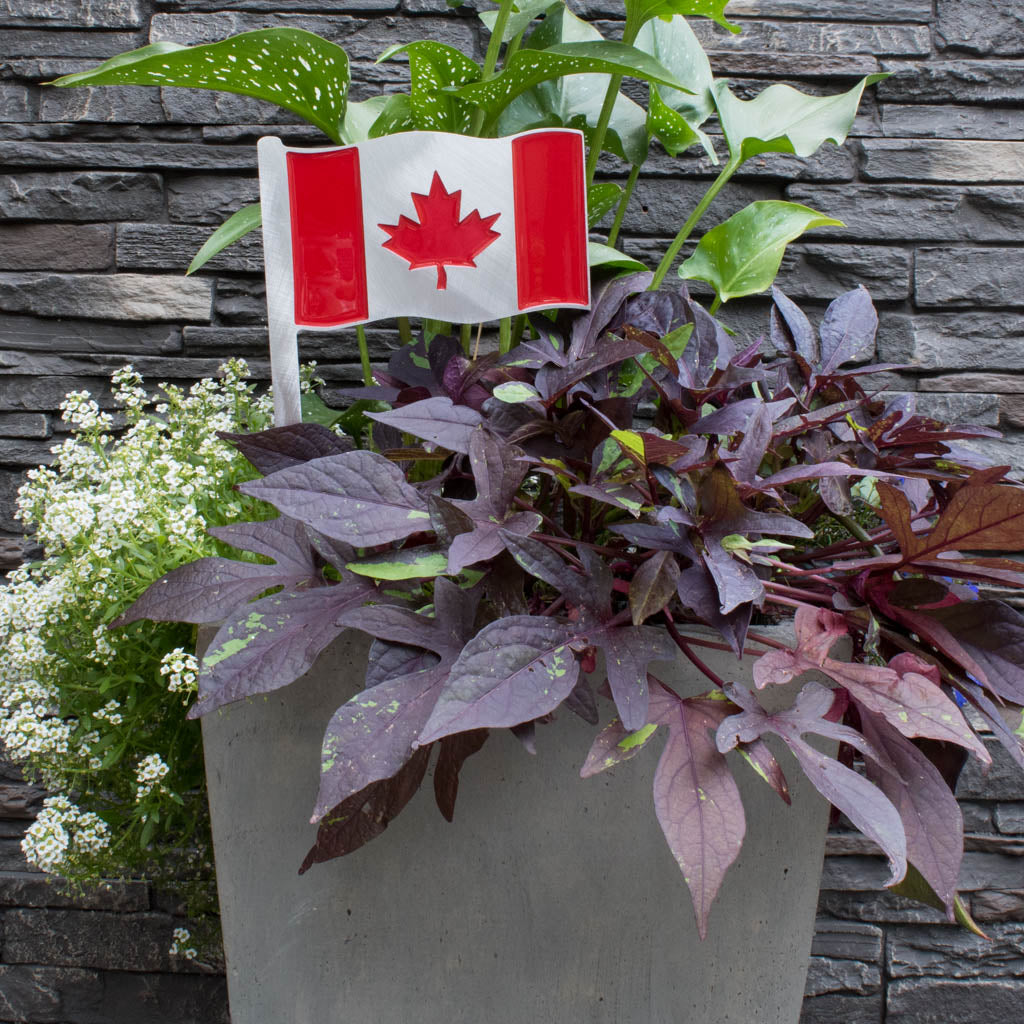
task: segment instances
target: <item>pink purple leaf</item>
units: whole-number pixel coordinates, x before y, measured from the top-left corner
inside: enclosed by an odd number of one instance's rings
[[[355,446],[351,438],[341,436],[319,423],[299,423],[267,429],[258,433],[244,434],[221,433],[219,436],[233,444],[263,476],[322,457],[352,451]]]
[[[369,418],[438,445],[450,451],[468,455],[472,433],[483,421],[481,414],[468,405],[455,405],[449,397],[434,396],[382,413],[366,413]]]

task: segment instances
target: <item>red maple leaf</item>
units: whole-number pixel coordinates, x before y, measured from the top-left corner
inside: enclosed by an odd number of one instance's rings
[[[401,214],[397,225],[378,224],[391,236],[382,246],[409,261],[411,270],[434,265],[437,269],[437,289],[445,289],[447,284],[445,265],[475,267],[474,258],[501,235],[490,227],[501,216],[497,213],[483,219],[476,209],[460,221],[461,189],[449,194],[435,170],[428,196],[411,192],[419,223]]]

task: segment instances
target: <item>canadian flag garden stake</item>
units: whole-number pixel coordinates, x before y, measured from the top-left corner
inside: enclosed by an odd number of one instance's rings
[[[496,139],[431,132],[407,132],[331,149],[287,149],[278,138],[261,138],[258,148],[272,372],[275,396],[275,422],[280,425],[299,421],[297,330],[322,330],[398,316],[416,316],[460,323],[482,322],[550,306],[586,308],[590,305],[583,133],[565,129],[544,129]]]

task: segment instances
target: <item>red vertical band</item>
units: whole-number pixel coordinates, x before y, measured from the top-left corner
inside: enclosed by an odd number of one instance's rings
[[[325,153],[287,153],[291,222],[295,323],[301,326],[323,326],[340,325],[367,319],[368,309],[359,154],[356,146]]]
[[[518,299],[520,308],[562,304],[585,305],[589,302],[589,272],[587,254],[587,226],[584,184],[584,153],[582,135],[561,131],[531,133],[512,140],[512,149],[515,208]]]

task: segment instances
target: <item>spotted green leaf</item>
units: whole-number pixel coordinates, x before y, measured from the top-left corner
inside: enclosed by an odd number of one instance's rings
[[[634,44],[639,49],[652,55],[691,89],[693,93],[684,93],[665,87],[651,85],[647,125],[649,133],[660,141],[670,155],[675,156],[699,142],[714,163],[719,162],[713,144],[700,127],[716,109],[712,92],[713,76],[710,63],[702,46],[685,19],[677,16],[666,22],[660,19],[652,20],[643,26]]]
[[[588,190],[587,206],[588,210],[588,224],[592,228],[602,220],[619,203],[623,190],[618,184],[611,182],[600,182],[591,186]]]
[[[739,26],[728,21],[725,16],[725,10],[730,0],[625,0],[626,18],[634,24],[642,25],[654,18],[666,18],[675,15],[707,17],[732,32],[738,34],[741,30]]]
[[[369,130],[368,138],[376,138],[414,130],[416,126],[411,107],[411,101],[409,95],[398,93],[389,96],[378,117]]]
[[[480,66],[456,49],[441,43],[427,40],[392,46],[380,56],[378,63],[404,51],[408,56],[410,65],[410,88],[409,109],[416,129],[466,134],[470,132],[474,109],[469,103],[445,90],[479,81],[481,74]]]
[[[551,0],[520,0],[509,17],[502,38],[502,42],[508,42],[525,30],[534,19],[544,12],[564,8],[560,2],[552,4]],[[479,13],[479,18],[492,34],[498,14],[496,9]]]
[[[599,41],[561,43],[543,50],[520,50],[516,52],[501,73],[488,81],[469,84],[455,90],[455,94],[483,108],[492,123],[515,98],[540,83],[566,75],[589,74],[626,75],[684,90],[684,86],[653,58],[632,47],[620,42],[603,40]]]
[[[843,226],[841,222],[798,204],[771,200],[752,203],[704,235],[693,254],[679,268],[680,278],[704,280],[713,286],[722,302],[763,291],[770,287],[778,271],[787,244],[809,229],[824,226]]]
[[[499,124],[499,134],[506,135],[533,128],[561,126],[575,128],[584,132],[589,142],[599,121],[610,80],[607,74],[570,74],[540,83],[514,100],[502,114]],[[641,164],[646,160],[649,142],[646,125],[646,114],[641,106],[620,93],[616,98],[603,145],[608,151],[634,165]],[[530,35],[521,52],[546,51],[563,44],[600,43],[605,39],[595,27],[574,15],[562,5],[548,12],[544,20]]]
[[[213,232],[196,254],[190,264],[186,273],[191,274],[198,270],[219,253],[238,240],[262,225],[261,206],[258,202],[244,207],[237,211]]]
[[[714,82],[713,91],[721,123],[733,160],[741,162],[761,153],[774,152],[792,153],[802,157],[811,156],[826,140],[841,145],[845,140],[854,120],[864,88],[889,76],[882,73],[867,76],[846,93],[822,97],[809,95],[784,84],[772,85],[747,102],[734,96],[726,81]]]
[[[387,108],[393,96],[382,95],[372,97],[364,101],[358,102],[351,102],[347,104],[342,131],[342,141],[347,144],[351,144],[364,141],[370,137],[371,129]]]
[[[164,41],[119,55],[90,70],[63,76],[51,84],[62,86],[142,85],[163,87],[172,86],[214,90],[256,97],[288,109],[319,128],[335,142],[341,142],[340,127],[344,118],[349,80],[349,60],[343,48],[311,32],[293,28],[276,28],[243,33],[219,42],[190,47]]]

